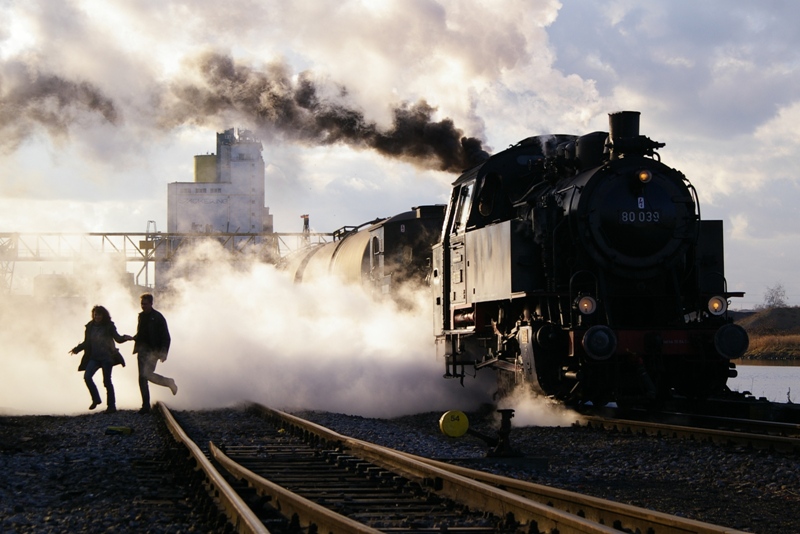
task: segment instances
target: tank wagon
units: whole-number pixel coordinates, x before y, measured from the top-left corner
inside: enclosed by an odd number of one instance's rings
[[[424,282],[430,272],[432,246],[439,240],[444,219],[445,205],[427,205],[413,208],[409,211],[391,217],[379,219],[357,226],[344,227],[334,232],[332,242],[306,248],[286,257],[278,266],[290,273],[296,282],[310,281],[323,276],[334,275],[349,283],[360,283],[375,295],[397,296],[403,284]]]
[[[482,369],[495,369],[501,392],[522,386],[571,403],[653,402],[674,394],[701,397],[725,392],[727,379],[737,375],[732,361],[747,350],[748,334],[728,317],[729,300],[744,294],[728,291],[724,270],[722,221],[701,219],[696,190],[682,172],[661,163],[657,150],[665,145],[639,134],[639,112],[626,111],[609,114],[609,131],[581,135],[543,135],[527,138],[464,172],[454,183],[441,238],[433,248],[431,280],[437,353],[445,360],[445,377],[461,379]]]

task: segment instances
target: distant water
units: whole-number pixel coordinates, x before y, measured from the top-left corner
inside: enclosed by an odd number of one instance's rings
[[[732,391],[749,391],[756,397],[765,397],[768,401],[785,403],[789,400],[794,403],[800,403],[800,361],[761,361],[752,363],[748,361],[747,365],[737,361],[738,377],[729,379],[727,384]]]

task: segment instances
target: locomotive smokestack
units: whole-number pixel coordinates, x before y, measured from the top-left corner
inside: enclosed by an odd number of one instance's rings
[[[616,139],[631,138],[639,137],[639,130],[640,112],[634,111],[620,111],[609,114],[609,135],[613,143]]]
[[[609,114],[609,138],[607,146],[611,148],[610,159],[614,160],[627,156],[656,156],[655,149],[663,147],[665,143],[659,143],[639,134],[639,126],[640,112],[632,111],[622,111]]]

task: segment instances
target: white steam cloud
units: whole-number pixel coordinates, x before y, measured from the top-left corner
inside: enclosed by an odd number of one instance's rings
[[[500,400],[498,404],[498,409],[514,409],[514,416],[511,420],[512,427],[539,426],[571,426],[581,417],[578,413],[555,401],[535,394],[531,389],[523,388],[517,388],[511,395]],[[498,414],[497,419],[499,424],[500,417]]]
[[[215,243],[206,243],[183,257],[176,270],[186,275],[174,281],[170,297],[156,295],[155,307],[167,317],[173,341],[167,361],[158,365],[156,372],[175,379],[180,389],[174,398],[168,389],[150,384],[152,401],[161,400],[178,409],[197,409],[232,405],[245,400],[258,401],[277,408],[326,410],[375,417],[388,417],[421,412],[453,409],[470,410],[491,399],[491,385],[479,380],[467,380],[464,385],[443,379],[444,364],[436,359],[433,349],[430,302],[426,293],[417,295],[417,309],[404,311],[391,302],[377,302],[359,288],[328,279],[295,286],[285,274],[264,263],[232,263]],[[0,369],[7,383],[0,394],[0,410],[5,413],[55,414],[84,412],[91,401],[81,373],[76,372],[80,357],[67,354],[82,338],[92,304],[107,306],[120,334],[135,334],[139,295],[131,294],[112,273],[114,269],[97,258],[97,270],[77,281],[87,298],[61,302],[23,297],[3,303],[0,314],[5,326],[0,336],[6,355],[0,362]],[[140,405],[136,361],[131,342],[119,345],[128,367],[114,367],[113,378],[119,409],[137,409]],[[105,403],[106,399],[100,372],[94,378]]]

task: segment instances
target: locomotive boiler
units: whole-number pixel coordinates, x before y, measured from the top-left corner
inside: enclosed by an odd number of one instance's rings
[[[445,205],[428,205],[413,208],[409,211],[391,217],[379,219],[357,226],[344,227],[334,232],[332,241],[302,249],[282,260],[278,267],[288,272],[296,282],[308,281],[324,276],[333,275],[348,283],[360,284],[373,295],[400,298],[403,286],[407,284],[419,285],[424,282],[430,272],[431,252],[432,246],[438,241],[443,223]]]
[[[482,369],[495,369],[501,393],[521,385],[569,403],[652,403],[676,394],[696,398],[727,392],[726,379],[737,375],[732,360],[742,356],[748,345],[747,333],[728,316],[729,300],[744,293],[728,291],[724,270],[722,221],[701,219],[696,190],[681,172],[662,163],[657,150],[665,145],[639,134],[639,113],[627,111],[609,114],[609,131],[578,136],[547,135],[528,138],[468,169],[454,183],[439,242],[433,246],[431,279],[437,354],[444,358],[447,377],[462,379]]]

